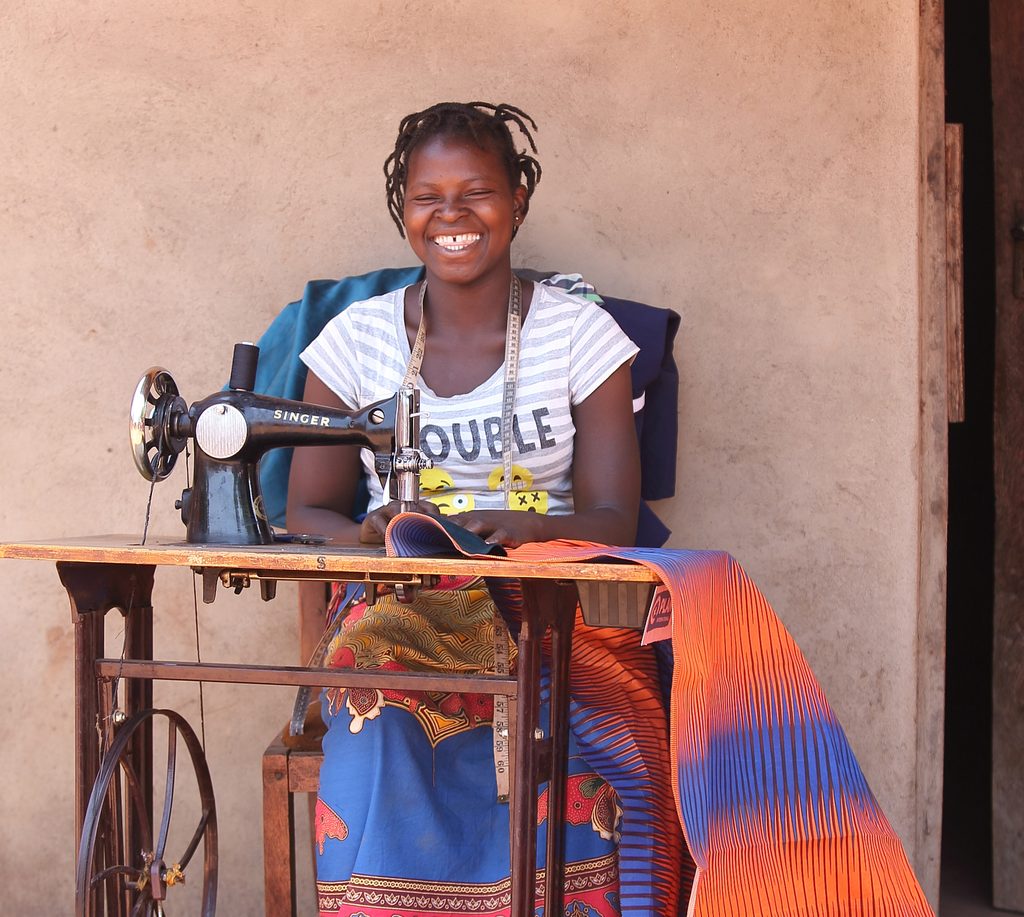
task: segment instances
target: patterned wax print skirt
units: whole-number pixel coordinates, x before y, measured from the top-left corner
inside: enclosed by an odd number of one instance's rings
[[[316,813],[317,887],[320,915],[408,917],[412,915],[509,915],[510,905],[509,805],[498,800],[493,751],[492,696],[331,688],[323,693],[323,713],[328,726]],[[372,608],[358,602],[350,611],[328,653],[329,666],[478,674],[494,671],[495,606],[481,580],[442,580],[438,589],[419,592],[412,604],[399,604],[392,595],[381,596]],[[593,765],[588,764],[575,735],[571,734],[566,829],[566,915],[602,917],[619,914],[619,849],[622,812],[619,795]],[[539,803],[538,851],[545,850],[546,787],[542,785]],[[542,913],[543,857],[538,857],[538,913]],[[515,669],[515,646],[509,643],[511,663]]]

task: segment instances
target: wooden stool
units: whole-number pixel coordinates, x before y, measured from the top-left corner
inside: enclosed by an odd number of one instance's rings
[[[296,917],[295,857],[293,847],[295,828],[293,793],[314,793],[318,792],[320,767],[323,759],[320,736],[291,747],[284,745],[284,735],[288,728],[287,724],[267,748],[262,758],[265,917]]]

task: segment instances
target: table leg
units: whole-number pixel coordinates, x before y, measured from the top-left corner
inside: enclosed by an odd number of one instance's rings
[[[536,874],[537,799],[540,782],[548,782],[548,839],[546,853],[545,914],[559,914],[563,911],[565,791],[568,753],[569,664],[572,634],[578,598],[575,583],[541,580],[523,582],[524,609],[519,641],[518,699],[519,737],[515,754],[515,790],[512,801],[512,917],[532,917],[535,908]],[[552,670],[550,708],[550,739],[539,733],[541,646],[544,633],[550,626],[552,637]]]
[[[95,663],[104,653],[104,618],[109,609],[120,608],[126,613],[126,651],[149,653],[144,658],[152,658],[152,588],[155,567],[151,565],[105,564],[57,562],[58,575],[70,598],[75,635],[75,762],[76,846],[81,833],[89,797],[99,769],[100,749],[98,730],[100,695],[96,679]],[[151,793],[152,740],[149,734],[137,750],[140,764],[149,764],[148,771],[138,774]],[[152,687],[127,688],[127,704],[151,703]],[[126,711],[129,715],[136,711],[130,706]]]
[[[124,610],[124,632],[125,654],[127,658],[151,660],[153,656],[153,610],[147,597],[145,604],[133,603],[130,608]],[[128,747],[128,756],[140,780],[146,812],[151,824],[154,810],[153,751],[153,731],[150,723],[135,730]],[[139,711],[153,708],[153,682],[149,679],[128,679],[124,681],[122,709],[129,718]],[[127,852],[142,850],[143,839],[136,820],[131,818],[127,826]]]
[[[551,758],[548,798],[548,824],[546,857],[545,914],[563,914],[564,903],[565,831],[566,785],[568,770],[569,694],[569,674],[573,629],[578,601],[577,590],[573,582],[557,582],[554,589],[551,625],[551,684],[550,707]]]

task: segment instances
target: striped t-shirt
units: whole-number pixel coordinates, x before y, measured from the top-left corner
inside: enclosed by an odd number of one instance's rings
[[[534,284],[532,301],[522,327],[518,381],[513,425],[511,509],[563,514],[572,512],[573,406],[582,402],[622,364],[632,360],[638,349],[600,306],[549,286]],[[500,435],[504,364],[487,380],[466,394],[439,398],[419,379],[421,394],[421,448],[435,465],[420,475],[421,498],[433,501],[445,515],[474,509],[504,509],[502,448]],[[332,320],[300,356],[310,369],[349,407],[356,408],[393,396],[402,383],[411,352],[404,325],[404,288],[367,300],[354,303]],[[362,458],[373,509],[383,504],[383,490],[373,467],[373,454],[364,448]]]

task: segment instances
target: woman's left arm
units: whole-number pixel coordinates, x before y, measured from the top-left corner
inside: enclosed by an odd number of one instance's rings
[[[502,510],[468,512],[453,519],[490,542],[512,547],[529,542],[567,538],[613,545],[631,545],[635,542],[640,492],[640,461],[632,409],[631,375],[628,364],[623,364],[583,401],[572,409],[575,432],[573,464],[573,490],[574,512],[565,516]]]

